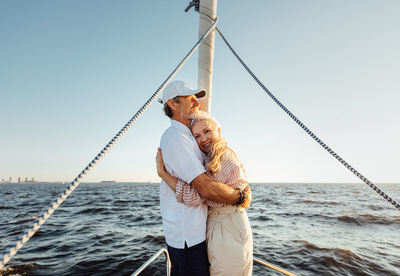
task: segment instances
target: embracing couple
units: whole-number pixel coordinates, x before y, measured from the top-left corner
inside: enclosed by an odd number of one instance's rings
[[[160,189],[160,208],[162,216],[164,233],[172,265],[171,276],[214,275],[252,275],[253,255],[252,234],[245,209],[249,207],[251,199],[251,194],[242,166],[234,152],[227,145],[226,141],[221,137],[220,128],[216,120],[206,113],[199,111],[199,103],[197,99],[205,96],[206,91],[191,89],[184,81],[174,81],[167,85],[163,92],[162,101],[164,108],[165,115],[171,119],[171,125],[162,136],[156,159],[158,175],[162,178]]]

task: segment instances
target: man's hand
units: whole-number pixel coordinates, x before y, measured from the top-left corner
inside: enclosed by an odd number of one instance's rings
[[[243,192],[245,195],[245,199],[243,203],[242,202],[241,207],[246,208],[244,209],[248,209],[250,207],[251,201],[251,192],[250,187],[248,184],[245,189],[244,188]]]

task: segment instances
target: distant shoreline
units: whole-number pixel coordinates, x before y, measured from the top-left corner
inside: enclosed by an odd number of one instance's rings
[[[313,185],[322,185],[320,184],[329,185],[347,185],[366,184],[362,182],[249,182],[249,184],[254,185],[264,184],[274,185],[297,184],[302,185],[306,184]],[[79,184],[160,184],[160,182],[144,181],[95,181],[91,182],[82,182]],[[20,183],[12,182],[0,182],[0,185],[4,184],[5,185],[10,184],[14,185],[35,184],[69,184],[72,182],[68,181],[36,181],[32,182],[24,182]],[[394,183],[387,182],[383,183],[374,183],[377,185],[400,185],[400,183]]]

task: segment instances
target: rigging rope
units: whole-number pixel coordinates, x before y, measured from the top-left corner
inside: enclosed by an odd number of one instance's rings
[[[328,146],[320,139],[309,129],[292,113],[273,95],[255,75],[243,61],[229,43],[218,28],[217,26],[215,29],[221,37],[225,43],[234,55],[242,65],[258,84],[273,100],[277,104],[308,134],[327,151],[343,165],[366,184],[385,199],[390,203],[396,208],[400,211],[400,204],[395,200],[389,196],[381,189],[370,181],[355,169],[337,154]]]
[[[173,78],[183,65],[196,50],[204,39],[214,28],[216,26],[217,20],[214,22],[207,31],[198,41],[188,53],[157,90],[139,110],[124,126],[101,151],[71,183],[65,191],[59,195],[59,197],[51,203],[47,210],[41,214],[27,230],[23,233],[22,237],[16,239],[15,244],[10,245],[2,254],[0,261],[0,270],[4,268],[4,267],[10,260],[36,232],[46,221],[51,215],[63,202],[78,186],[83,178],[105,155],[129,129],[161,92],[171,79]]]
[[[199,7],[200,5],[199,0],[195,0],[191,1],[187,7],[186,6],[185,12],[187,12],[193,7],[195,7],[195,11],[198,12],[199,12]]]

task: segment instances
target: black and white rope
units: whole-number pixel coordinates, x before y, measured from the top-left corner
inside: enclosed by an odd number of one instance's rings
[[[292,113],[273,95],[255,75],[243,61],[229,43],[218,28],[217,26],[215,29],[219,34],[228,47],[234,55],[242,65],[258,84],[273,100],[282,109],[308,134],[327,151],[334,157],[343,165],[366,184],[390,203],[396,208],[400,211],[400,204],[395,200],[388,195],[381,189],[370,181],[355,169],[348,163],[337,154],[328,146],[320,139],[309,129]]]
[[[193,7],[195,7],[195,11],[198,12],[199,12],[200,3],[199,0],[193,0],[193,2],[192,0],[186,8],[185,7],[185,12],[187,12]]]
[[[70,184],[64,192],[60,194],[58,198],[51,203],[45,212],[43,212],[23,234],[22,237],[19,238],[3,252],[0,261],[0,271],[10,260],[36,232],[46,221],[51,215],[63,202],[78,186],[80,182],[86,175],[122,137],[132,126],[147,108],[152,104],[155,99],[169,82],[173,78],[183,65],[195,51],[203,40],[214,28],[217,22],[217,19],[209,28],[205,34],[203,35],[172,72],[168,77],[156,91],[139,110],[97,155],[81,172]]]

